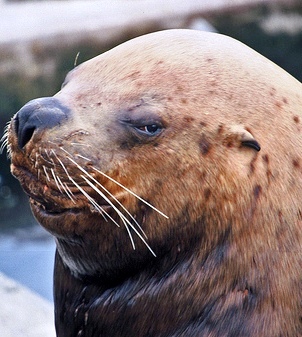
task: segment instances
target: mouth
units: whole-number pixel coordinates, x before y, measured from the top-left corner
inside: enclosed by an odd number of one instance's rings
[[[30,196],[29,199],[30,204],[33,212],[36,216],[39,215],[39,217],[48,218],[59,218],[64,216],[80,214],[82,212],[83,212],[84,208],[62,208],[57,205],[58,204],[53,204],[44,202],[42,203]]]
[[[65,193],[56,189],[44,182],[39,180],[37,176],[33,174],[25,168],[12,165],[11,169],[13,174],[19,181],[24,191],[29,197],[30,204],[35,215],[39,215],[41,217],[59,217],[73,214],[74,215],[85,212],[96,213],[107,213],[111,210],[111,206],[103,200],[100,202],[95,200],[92,191],[87,190],[85,195],[77,189],[69,189],[69,195]],[[86,197],[89,196],[90,200]],[[97,207],[93,206],[97,204]]]

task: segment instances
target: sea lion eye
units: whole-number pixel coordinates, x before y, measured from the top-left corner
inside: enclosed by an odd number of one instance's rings
[[[138,131],[147,135],[151,135],[152,136],[158,134],[162,129],[162,127],[160,125],[156,124],[149,124],[151,125],[147,125],[136,127],[135,127]]]

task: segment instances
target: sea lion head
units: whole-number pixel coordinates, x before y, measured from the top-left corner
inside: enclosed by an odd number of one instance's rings
[[[178,259],[187,259],[194,254],[201,260],[224,242],[235,242],[247,259],[264,243],[250,239],[273,231],[271,223],[280,223],[280,216],[289,223],[297,222],[301,175],[298,171],[301,160],[301,134],[297,136],[301,118],[301,91],[297,90],[298,82],[263,57],[235,40],[216,34],[182,30],[172,30],[147,35],[127,42],[78,66],[69,73],[60,91],[52,97],[33,100],[25,105],[13,118],[9,127],[8,138],[13,172],[29,196],[32,210],[39,223],[56,237],[59,255],[74,275],[117,277],[134,273],[149,264],[168,256],[167,263],[173,265]],[[282,190],[291,190],[291,206],[281,198]],[[244,266],[234,266],[235,274]],[[270,245],[276,245],[276,238],[271,239]],[[246,245],[250,245],[250,252],[245,252]]]

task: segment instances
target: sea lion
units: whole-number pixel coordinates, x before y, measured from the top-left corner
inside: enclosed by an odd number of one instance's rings
[[[39,223],[55,236],[57,247],[54,275],[55,316],[57,336],[73,336],[251,336],[255,337],[302,336],[302,123],[302,85],[285,71],[238,41],[218,34],[186,30],[169,30],[138,37],[80,65],[69,73],[61,90],[53,97],[34,100],[25,105],[12,119],[8,133],[12,170],[29,196],[33,212]]]

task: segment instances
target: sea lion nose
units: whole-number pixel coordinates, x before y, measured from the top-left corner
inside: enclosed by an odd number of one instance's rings
[[[51,128],[57,126],[61,124],[68,119],[69,114],[70,110],[65,106],[57,99],[52,97],[47,97],[43,98],[35,99],[29,102],[19,110],[16,114],[14,118],[14,126],[18,141],[19,148],[23,148],[30,140],[35,133],[44,129]]]

